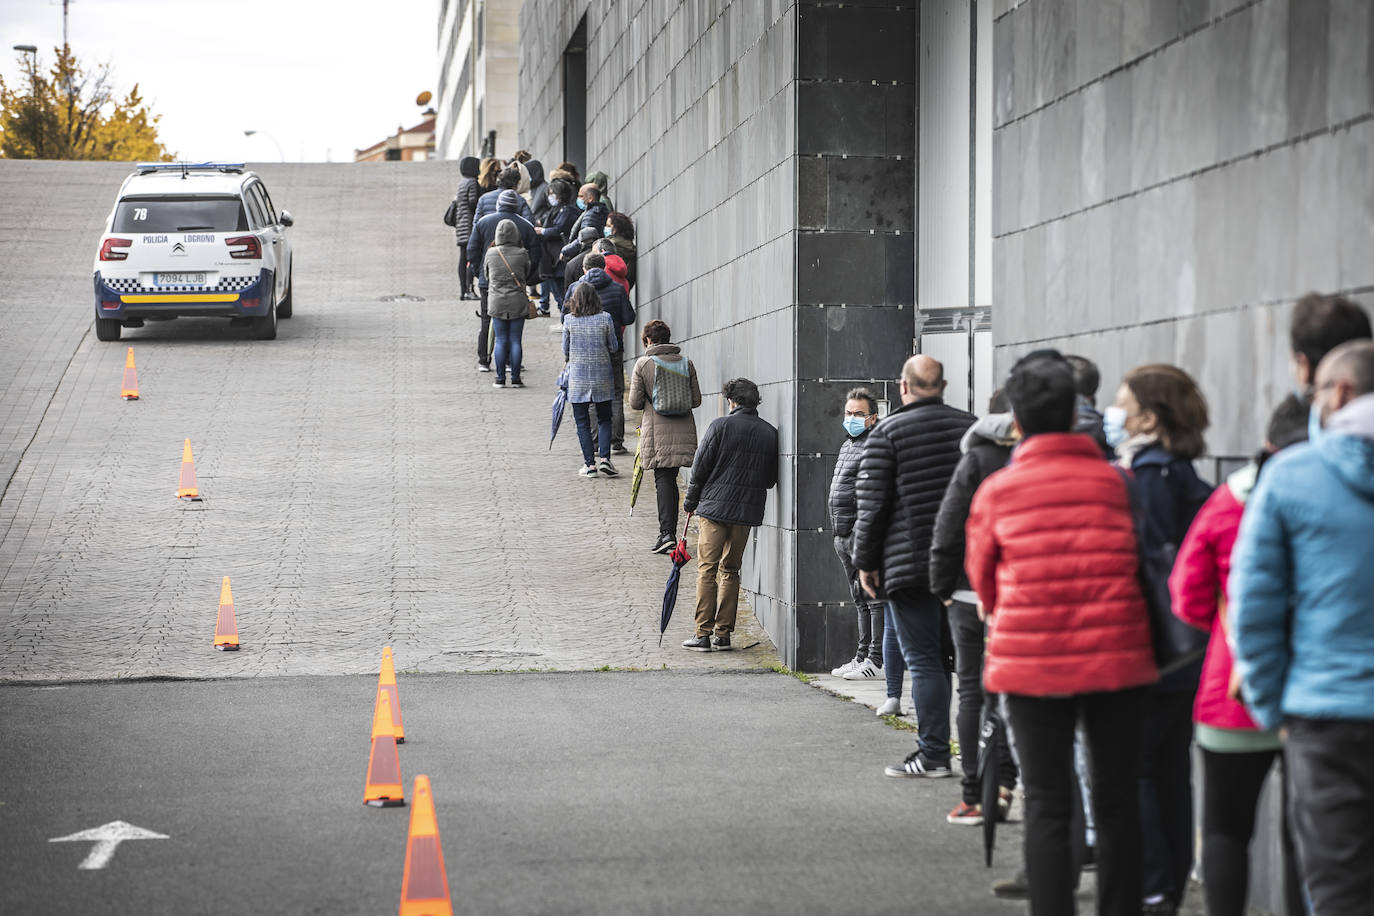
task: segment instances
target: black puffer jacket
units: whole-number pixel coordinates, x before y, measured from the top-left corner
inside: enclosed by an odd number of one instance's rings
[[[858,438],[847,437],[840,448],[830,486],[828,499],[830,520],[836,536],[843,538],[848,537],[852,531],[857,513],[855,489],[863,448],[871,430],[865,430]]]
[[[478,167],[478,160],[473,157],[464,157],[460,164],[460,172],[462,176],[456,190],[455,199],[457,204],[455,226],[454,224],[456,242],[459,247],[465,247],[470,237],[474,221],[474,214],[481,191],[476,178]]]
[[[976,419],[972,414],[947,405],[938,397],[916,400],[899,408],[878,424],[869,435],[860,464],[859,478],[856,484],[857,514],[853,555],[856,569],[880,572],[884,593],[929,589],[928,565],[931,536],[942,497],[959,459],[959,440]]]
[[[778,482],[779,441],[777,429],[759,417],[755,409],[740,407],[710,424],[698,445],[683,506],[685,510],[718,523],[757,526],[762,524],[768,490]]]
[[[995,471],[1006,465],[1015,443],[1011,414],[994,414],[981,419],[967,431],[961,443],[962,456],[947,487],[940,505],[933,531],[929,563],[930,592],[942,600],[948,600],[956,590],[970,588],[965,571],[965,528],[973,496],[983,481]]]

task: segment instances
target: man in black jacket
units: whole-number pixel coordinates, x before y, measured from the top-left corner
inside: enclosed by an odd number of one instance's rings
[[[876,397],[866,388],[855,388],[848,392],[844,406],[843,424],[847,437],[840,447],[828,494],[830,519],[835,536],[834,544],[858,613],[859,642],[855,658],[831,672],[833,676],[854,680],[878,677],[883,674],[883,603],[869,599],[858,580],[858,570],[854,568],[851,555],[853,529],[856,513],[855,489],[861,456],[869,433],[878,420]]]
[[[741,563],[751,529],[763,522],[767,493],[778,481],[779,442],[777,429],[759,417],[756,409],[761,400],[756,383],[739,377],[726,383],[723,392],[732,410],[729,415],[712,421],[698,445],[683,508],[698,517],[698,570],[695,638],[683,642],[683,648],[696,651],[729,650],[737,613]]]
[[[892,611],[891,621],[912,679],[913,697],[918,723],[918,747],[901,765],[886,767],[886,775],[898,777],[946,777],[952,775],[950,740],[951,680],[945,663],[948,628],[943,603],[929,591],[928,564],[932,530],[943,494],[958,462],[960,439],[976,418],[942,402],[946,384],[941,363],[922,354],[906,361],[900,382],[903,405],[870,432],[861,462],[856,492],[858,510],[854,533],[854,562],[866,591],[875,598],[885,593]]]

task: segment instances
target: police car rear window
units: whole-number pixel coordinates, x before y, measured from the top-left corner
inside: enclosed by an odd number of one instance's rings
[[[241,201],[236,196],[210,197],[163,197],[124,198],[117,203],[112,229],[113,233],[154,232],[167,233],[197,231],[225,232],[230,231],[246,231],[249,227]]]

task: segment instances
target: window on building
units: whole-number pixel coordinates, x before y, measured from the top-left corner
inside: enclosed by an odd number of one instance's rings
[[[400,148],[393,148],[391,149],[387,149],[385,153],[385,159],[388,161],[399,161],[402,157]]]
[[[588,168],[586,157],[587,81],[587,30],[585,14],[575,30],[564,52],[562,73],[564,106],[563,159],[574,164],[585,173]]]

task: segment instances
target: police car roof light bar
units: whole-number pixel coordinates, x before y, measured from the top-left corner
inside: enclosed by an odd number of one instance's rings
[[[181,162],[150,162],[138,163],[136,167],[140,174],[149,174],[161,171],[180,171],[184,179],[191,170],[201,171],[206,170],[220,171],[227,173],[241,173],[245,167],[245,163],[219,162],[210,161],[201,163]]]

